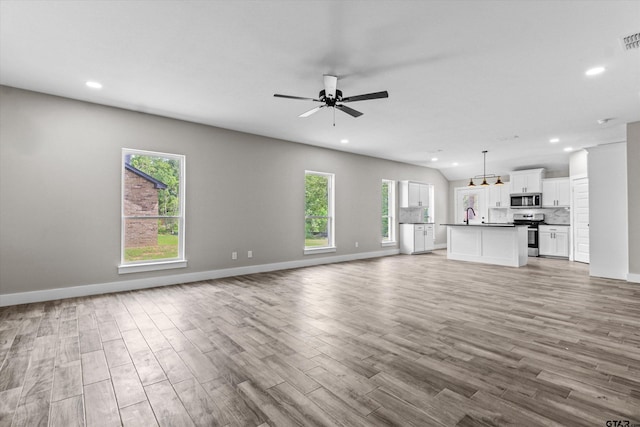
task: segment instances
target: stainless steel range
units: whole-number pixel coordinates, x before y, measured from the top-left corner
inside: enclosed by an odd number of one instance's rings
[[[533,214],[514,214],[513,220],[514,224],[524,225],[528,225],[528,255],[536,257],[539,256],[539,244],[538,225],[544,222],[544,214],[540,213]]]

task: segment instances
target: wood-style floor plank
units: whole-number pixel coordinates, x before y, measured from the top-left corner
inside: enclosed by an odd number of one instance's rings
[[[0,427],[49,425],[128,426],[178,425],[229,426],[305,425],[374,426],[396,425],[471,426],[582,426],[605,425],[607,420],[628,420],[640,424],[640,285],[588,276],[588,266],[563,260],[533,258],[521,269],[448,261],[443,250],[419,256],[397,256],[236,277],[164,287],[0,308]]]
[[[11,389],[0,392],[0,427],[9,427],[11,423],[18,404],[21,392],[21,387]]]
[[[109,370],[103,349],[91,352],[82,354],[81,359],[83,379],[83,384],[87,385],[96,382],[105,380],[110,378]]]
[[[196,426],[222,426],[228,423],[227,419],[211,397],[206,392],[202,386],[193,378],[173,384],[174,389]]]
[[[84,386],[84,395],[86,418],[86,424],[88,427],[95,426],[120,426],[120,417],[114,391],[110,380],[105,380]]]
[[[44,391],[37,394],[29,396],[29,400],[20,402],[13,417],[11,427],[20,427],[47,426],[49,423],[49,414],[51,402],[50,399],[50,391]]]
[[[185,408],[177,396],[175,391],[169,382],[165,380],[145,387],[146,394],[160,426],[193,426],[194,424]]]
[[[146,401],[120,409],[120,413],[123,427],[152,427],[158,425],[154,414],[147,400]]]
[[[85,426],[84,417],[84,406],[82,396],[78,395],[62,400],[56,401],[51,404],[51,415],[49,425],[52,427],[80,427]]]
[[[53,385],[51,400],[54,401],[64,400],[74,396],[81,396],[83,393],[83,388],[82,367],[80,361],[74,361],[66,364],[55,366],[54,370]]]
[[[139,379],[135,368],[133,364],[127,364],[111,368],[110,372],[111,372],[112,383],[119,409],[138,403],[143,402],[147,400],[143,387]]]

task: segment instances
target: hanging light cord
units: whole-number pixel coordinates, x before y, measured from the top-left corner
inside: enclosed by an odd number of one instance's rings
[[[482,151],[484,160],[483,161],[483,178],[485,182],[486,180],[486,156],[487,150],[483,150],[485,151]]]

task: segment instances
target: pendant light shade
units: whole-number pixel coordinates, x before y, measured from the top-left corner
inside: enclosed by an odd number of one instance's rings
[[[501,181],[501,177],[494,174],[486,174],[486,156],[487,150],[482,150],[483,158],[483,175],[476,175],[475,177],[471,178],[468,187],[472,187],[476,186],[473,181],[473,179],[478,179],[482,178],[482,182],[479,186],[487,186],[491,185],[487,181],[487,177],[492,178],[497,178],[495,185],[501,185],[505,184]]]

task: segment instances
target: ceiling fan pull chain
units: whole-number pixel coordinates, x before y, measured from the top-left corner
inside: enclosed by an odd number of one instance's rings
[[[333,107],[333,125],[335,128],[335,107]]]

